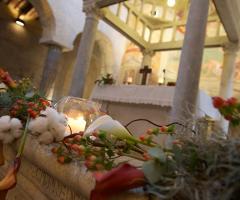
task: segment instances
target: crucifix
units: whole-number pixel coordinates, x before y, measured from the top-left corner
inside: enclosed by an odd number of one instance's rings
[[[147,66],[144,66],[144,68],[140,69],[139,73],[143,74],[142,75],[141,85],[146,85],[148,74],[151,74],[152,73],[152,69]]]

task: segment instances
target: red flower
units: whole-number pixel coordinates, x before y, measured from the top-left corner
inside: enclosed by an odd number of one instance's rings
[[[236,105],[238,101],[235,97],[232,97],[227,100],[228,105],[232,106],[230,105]]]
[[[223,117],[227,120],[230,121],[233,119],[231,115],[227,115]]]
[[[215,97],[211,98],[213,99],[213,104],[215,108],[220,108],[224,105],[225,101],[220,97]]]
[[[129,164],[124,164],[106,173],[101,176],[98,173],[96,177],[95,175],[96,183],[95,188],[92,190],[90,200],[108,200],[110,196],[115,195],[124,191],[135,188],[139,187],[144,186],[146,182],[145,181],[144,173],[140,170],[134,167]]]

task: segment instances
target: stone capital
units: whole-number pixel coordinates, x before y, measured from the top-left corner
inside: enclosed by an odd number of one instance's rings
[[[234,43],[228,42],[230,43],[226,43],[223,47],[223,49],[224,53],[229,54],[236,54],[239,50],[239,44],[238,43]]]
[[[155,55],[155,51],[148,49],[142,49],[141,51],[143,55],[144,56],[148,56],[153,57]]]
[[[86,17],[89,18],[91,18],[97,20],[102,16],[100,9],[98,8],[96,4],[96,0],[84,0],[83,3],[83,13],[84,11],[86,13]]]

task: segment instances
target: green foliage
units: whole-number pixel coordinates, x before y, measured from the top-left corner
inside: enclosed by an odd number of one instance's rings
[[[105,74],[107,75],[101,77],[101,79],[95,81],[96,84],[101,85],[111,85],[115,83],[115,81],[112,76],[112,75],[108,73],[109,74]]]

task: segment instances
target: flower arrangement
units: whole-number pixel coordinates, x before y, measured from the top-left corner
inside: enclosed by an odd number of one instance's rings
[[[65,116],[50,107],[50,103],[36,91],[29,79],[23,79],[19,81],[14,81],[7,72],[0,68],[0,109],[1,113],[0,122],[0,161],[3,165],[2,143],[10,143],[21,137],[17,154],[5,177],[0,182],[0,198],[5,199],[8,190],[16,185],[16,176],[20,166],[23,151],[28,133],[34,135],[39,142],[45,144],[57,143],[51,150],[60,164],[66,164],[72,162],[79,162],[84,164],[88,170],[95,172],[96,185],[91,194],[91,200],[106,200],[118,193],[134,188],[143,187],[146,193],[156,196],[160,199],[189,200],[199,200],[240,199],[240,142],[239,138],[231,138],[223,139],[217,136],[210,138],[206,138],[186,130],[184,134],[175,134],[175,127],[171,125],[148,130],[138,137],[134,136],[123,126],[117,121],[106,115],[97,118],[85,131],[65,136],[67,122]],[[223,116],[235,125],[239,125],[239,115],[240,103],[234,98],[224,100],[215,96],[213,103]]]
[[[54,141],[58,141],[62,140],[64,136],[66,120],[62,115],[55,110],[49,107],[50,106],[50,102],[40,95],[32,85],[30,80],[25,78],[15,82],[6,71],[0,68],[0,81],[1,85],[0,100],[0,115],[1,113],[0,122],[0,157],[1,165],[4,164],[4,158],[3,154],[2,143],[12,143],[16,139],[21,138],[20,143],[15,160],[9,169],[5,177],[0,182],[0,193],[1,199],[5,199],[8,190],[16,185],[16,176],[21,164],[21,159],[25,144],[28,133],[37,134],[39,142],[45,143],[51,143]]]
[[[91,194],[91,200],[109,200],[111,196],[129,189],[140,187],[144,187],[147,193],[156,196],[160,199],[182,199],[186,200],[225,199],[238,199],[240,188],[238,184],[240,180],[240,170],[239,166],[240,160],[240,140],[236,139],[222,139],[216,135],[215,137],[206,139],[200,135],[191,134],[186,129],[186,135],[176,135],[174,126],[164,127],[147,130],[147,132],[137,137],[132,136],[124,127],[108,116],[102,116],[91,125],[84,133],[74,134],[65,138],[62,145],[53,148],[52,151],[57,157],[59,162],[63,164],[75,161],[84,163],[87,168],[92,171],[98,171],[95,175],[96,180],[96,184]],[[136,165],[130,165],[126,160],[118,159],[122,157],[129,157],[138,161]]]
[[[102,85],[112,85],[116,82],[115,81],[112,76],[112,74],[108,74],[110,73],[106,74],[106,75],[101,77],[101,79],[95,81],[95,84]]]

